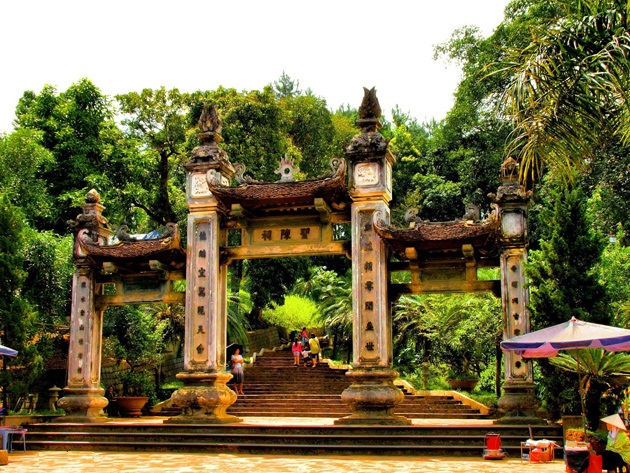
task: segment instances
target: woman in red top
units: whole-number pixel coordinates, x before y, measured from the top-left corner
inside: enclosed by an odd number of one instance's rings
[[[298,338],[295,338],[293,343],[291,347],[291,350],[294,357],[294,365],[299,366],[299,360],[301,355],[302,347],[302,346]]]

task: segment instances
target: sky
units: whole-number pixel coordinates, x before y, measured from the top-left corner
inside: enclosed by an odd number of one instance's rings
[[[476,24],[487,37],[501,21],[507,0],[317,0],[151,0],[54,0],[5,0],[0,6],[0,132],[11,132],[18,100],[26,90],[40,92],[46,83],[62,91],[86,76],[106,95],[113,95],[163,86],[186,92],[215,89],[220,86],[240,90],[259,90],[279,79],[283,72],[326,101],[332,111],[345,104],[358,107],[363,96],[363,87],[376,87],[382,110],[389,111],[396,106],[420,121],[444,118],[453,103],[453,94],[461,77],[460,69],[455,65],[433,60],[433,46],[448,40],[455,29]]]

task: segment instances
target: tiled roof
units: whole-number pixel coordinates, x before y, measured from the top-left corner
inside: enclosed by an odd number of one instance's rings
[[[252,208],[291,205],[312,205],[314,198],[323,198],[328,204],[344,202],[349,204],[350,200],[345,181],[345,172],[338,172],[332,177],[293,182],[273,183],[259,183],[243,184],[237,187],[229,187],[217,185],[213,185],[209,188],[215,196],[219,200],[228,208],[237,203],[243,206]]]
[[[148,260],[157,260],[176,268],[182,267],[186,260],[186,253],[182,247],[178,230],[174,225],[175,230],[173,234],[169,236],[155,239],[130,241],[121,241],[108,245],[99,245],[86,235],[80,232],[76,237],[81,250],[91,261],[98,265],[104,262],[110,262],[122,265],[144,261],[148,264]]]
[[[472,244],[474,248],[483,254],[489,254],[495,252],[498,248],[498,235],[499,229],[497,220],[493,219],[480,223],[471,223],[466,221],[444,222],[430,222],[416,223],[415,227],[403,229],[387,225],[380,221],[374,223],[375,230],[388,246],[400,256],[404,256],[405,248],[412,247],[419,251],[442,250],[460,250],[463,244]]]

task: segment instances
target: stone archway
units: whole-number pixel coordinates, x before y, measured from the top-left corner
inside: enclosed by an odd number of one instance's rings
[[[367,91],[359,110],[361,131],[346,149],[346,160],[334,160],[331,174],[319,179],[293,182],[285,172],[280,183],[261,183],[244,176],[244,167],[233,164],[219,147],[221,126],[216,107],[205,107],[199,122],[201,145],[194,149],[186,165],[188,217],[187,250],[180,249],[178,237],[165,235],[151,242],[126,241],[114,243],[99,201],[87,203],[77,225],[68,384],[61,406],[69,412],[68,422],[99,422],[100,412],[107,402],[99,385],[102,313],[103,307],[113,303],[162,302],[183,296],[174,294],[169,281],[183,278],[185,255],[186,319],[183,371],[177,375],[185,385],[172,396],[173,405],[181,407],[184,413],[167,421],[173,423],[233,423],[242,420],[225,412],[237,397],[226,385],[231,376],[225,369],[228,264],[237,259],[346,254],[352,258],[354,356],[351,386],[341,395],[352,411],[352,415],[335,421],[340,424],[406,424],[410,421],[391,412],[404,396],[393,383],[398,374],[393,369],[391,317],[389,300],[398,294],[443,291],[491,291],[502,296],[505,337],[530,331],[523,266],[526,256],[527,234],[527,206],[530,195],[517,182],[517,164],[509,159],[502,167],[502,185],[493,197],[495,210],[489,222],[469,220],[439,224],[415,222],[411,229],[397,229],[389,225],[389,203],[392,197],[392,166],[395,160],[379,130],[380,108],[374,89]],[[506,360],[505,396],[499,401],[508,415],[530,419],[537,405],[533,390],[531,363],[511,353]],[[477,281],[476,270],[491,260],[501,267],[501,281]],[[402,287],[389,284],[388,276],[397,266],[412,271],[412,283]],[[334,226],[351,223],[351,241],[336,241]],[[135,294],[128,290],[138,278],[154,282],[153,289]],[[117,284],[117,296],[106,296],[102,291],[105,280]],[[228,245],[228,232],[240,232],[240,245]],[[120,264],[126,268],[125,278],[112,276]],[[392,252],[398,255],[400,263],[389,263]],[[233,176],[241,184],[236,187],[229,186]]]

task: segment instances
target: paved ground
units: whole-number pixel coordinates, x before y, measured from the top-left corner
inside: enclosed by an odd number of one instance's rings
[[[564,472],[565,468],[561,459],[550,463],[532,463],[522,462],[518,459],[506,459],[498,461],[488,461],[478,458],[385,457],[353,456],[313,456],[303,457],[295,456],[214,454],[122,453],[98,452],[14,452],[9,455],[9,464],[0,468],[0,473],[80,473],[113,473],[136,472],[185,473],[213,472],[298,473],[310,473],[314,471],[325,473],[357,473],[378,472],[415,473],[421,472],[442,473],[539,473]]]

